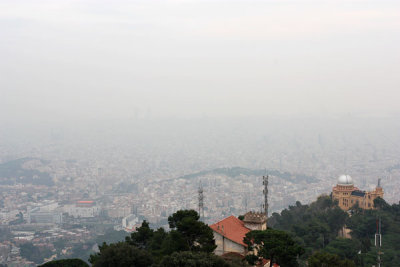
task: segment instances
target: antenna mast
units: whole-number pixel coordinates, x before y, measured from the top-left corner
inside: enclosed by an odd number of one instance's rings
[[[200,218],[201,221],[205,220],[204,219],[204,201],[203,188],[201,182],[200,182],[198,190],[198,211]]]
[[[380,218],[376,220],[376,228],[375,241],[375,245],[378,251],[377,260],[377,266],[380,267],[381,267],[381,254],[383,254],[383,252],[381,252],[382,241],[381,230],[381,218],[379,217]]]
[[[268,201],[268,189],[269,175],[265,175],[267,176],[263,176],[263,183],[264,187],[263,191],[264,197],[264,212],[267,219],[268,217],[268,206],[269,208]]]

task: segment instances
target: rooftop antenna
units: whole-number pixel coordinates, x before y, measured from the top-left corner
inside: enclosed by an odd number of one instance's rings
[[[378,178],[378,183],[377,187],[380,188],[381,186],[381,178]]]
[[[268,206],[269,208],[268,199],[268,188],[269,176],[267,173],[266,177],[264,174],[263,179],[263,183],[264,187],[263,191],[264,197],[264,206],[263,204],[265,216],[268,218]]]
[[[198,191],[198,214],[199,212],[200,220],[203,221],[204,219],[204,201],[203,188],[200,180]]]

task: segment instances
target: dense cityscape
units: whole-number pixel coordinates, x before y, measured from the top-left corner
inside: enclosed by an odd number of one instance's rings
[[[23,135],[14,134],[9,130],[0,132],[1,222],[0,264],[13,264],[9,266],[33,266],[47,260],[72,257],[87,259],[88,255],[95,252],[99,244],[112,238],[123,238],[138,227],[144,219],[150,223],[151,227],[163,227],[168,230],[168,216],[180,209],[197,209],[198,201],[197,191],[200,186],[204,189],[204,222],[211,224],[230,215],[238,216],[249,211],[260,211],[263,200],[262,176],[267,173],[270,177],[269,193],[270,213],[279,211],[296,202],[309,203],[322,194],[330,194],[338,176],[344,173],[350,173],[359,189],[369,190],[375,187],[380,177],[385,191],[385,200],[390,203],[398,203],[400,168],[399,149],[400,145],[398,120],[394,119],[381,119],[341,118],[323,121],[318,119],[288,120],[259,119],[228,121],[199,120],[144,123],[140,121],[131,121],[129,127],[119,122],[105,130],[96,125],[85,128],[77,128],[75,132],[61,134],[63,130],[55,128],[50,130],[37,128]],[[35,262],[29,253],[36,249],[38,257]]]
[[[392,0],[135,0],[0,0],[0,267],[381,267],[400,267],[400,1]]]

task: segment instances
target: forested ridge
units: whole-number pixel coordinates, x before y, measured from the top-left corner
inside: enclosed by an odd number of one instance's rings
[[[363,210],[355,205],[351,211],[347,212],[342,211],[338,206],[336,202],[332,200],[330,196],[320,196],[316,201],[308,205],[304,205],[298,202],[279,213],[274,213],[269,220],[269,224],[272,228],[282,230],[290,233],[295,239],[306,250],[301,258],[304,262],[310,259],[316,261],[318,257],[327,259],[333,255],[338,259],[347,260],[349,264],[353,264],[356,266],[371,266],[377,264],[377,251],[374,244],[377,224],[377,220],[381,219],[382,247],[382,266],[400,266],[400,204],[394,204],[390,205],[383,200],[379,198],[374,201],[376,209],[372,210]],[[350,229],[351,238],[342,238],[338,236],[339,230],[344,226]],[[309,266],[323,266],[310,264]]]

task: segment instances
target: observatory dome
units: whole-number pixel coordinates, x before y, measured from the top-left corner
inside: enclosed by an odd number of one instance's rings
[[[338,179],[338,184],[341,185],[353,185],[353,181],[350,175],[341,175]]]

